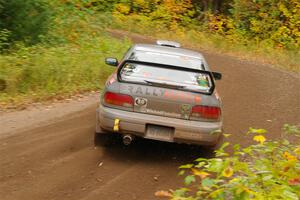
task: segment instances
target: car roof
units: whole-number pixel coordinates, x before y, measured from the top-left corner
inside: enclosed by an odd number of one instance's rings
[[[158,45],[146,44],[137,44],[133,46],[133,51],[141,51],[157,53],[168,54],[182,56],[189,57],[191,58],[204,60],[204,58],[202,54],[195,51],[190,50],[182,48],[172,47]]]

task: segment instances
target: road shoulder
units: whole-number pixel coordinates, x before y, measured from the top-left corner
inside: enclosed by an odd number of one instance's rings
[[[8,112],[0,112],[0,139],[14,135],[25,131],[56,122],[64,118],[68,115],[75,114],[82,111],[89,107],[94,106],[96,110],[96,108],[99,97],[99,93],[94,93],[96,92],[78,96],[58,102],[52,102],[33,104],[29,106],[24,110],[18,111],[17,110]]]

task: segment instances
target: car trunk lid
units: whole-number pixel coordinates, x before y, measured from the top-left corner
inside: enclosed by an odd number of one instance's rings
[[[214,107],[220,107],[219,102],[214,96],[177,90],[176,89],[162,88],[153,86],[137,85],[138,84],[121,83],[120,88],[120,93],[129,95],[133,97],[134,103],[133,111],[136,112],[144,113],[175,118],[186,119],[190,119],[192,112],[194,106],[200,105]],[[192,119],[199,120],[206,120],[199,116],[198,119],[194,118]]]

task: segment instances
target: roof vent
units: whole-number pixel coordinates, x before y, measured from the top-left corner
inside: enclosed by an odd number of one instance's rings
[[[170,47],[179,48],[181,47],[180,43],[172,41],[164,40],[157,40],[156,43],[157,45]]]

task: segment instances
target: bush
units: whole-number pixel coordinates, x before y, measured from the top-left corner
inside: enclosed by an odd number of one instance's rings
[[[258,0],[254,1],[240,0],[234,0],[233,5],[233,9],[231,10],[233,22],[236,29],[243,32],[245,37],[248,37],[260,41],[266,40],[275,46],[280,48],[284,47],[290,49],[300,49],[300,4],[299,0],[289,0],[291,1],[283,0]]]
[[[130,44],[127,40],[123,41],[106,36],[99,37],[91,37],[90,40],[77,44],[71,44],[58,47],[46,47],[42,46],[26,47],[18,47],[18,51],[9,55],[0,55],[0,78],[5,86],[4,91],[0,91],[0,106],[5,107],[12,103],[16,104],[21,103],[41,100],[60,95],[66,95],[74,93],[100,89],[103,85],[107,77],[114,69],[105,65],[103,60],[107,56],[112,56],[121,57],[123,53],[127,50]]]
[[[227,1],[202,1],[180,0],[157,0],[153,1],[135,0],[131,1],[125,0],[120,3],[116,4],[113,14],[117,22],[121,22],[125,28],[129,23],[124,23],[124,18],[130,22],[130,25],[135,23],[139,27],[146,24],[150,33],[153,29],[157,32],[174,31],[184,28],[187,30],[193,29],[215,35],[220,35],[238,40],[241,39],[249,42],[243,45],[248,45],[253,43],[261,46],[281,48],[296,51],[300,49],[300,4],[299,0],[257,0],[253,1],[243,0],[235,0],[231,2]]]
[[[1,31],[0,29],[0,51],[3,49],[8,48],[10,44],[9,42],[9,38],[11,34],[11,32],[6,29],[2,29]]]
[[[27,44],[36,44],[41,40],[41,36],[46,34],[50,27],[52,16],[53,14],[46,0],[5,0],[0,0],[0,19],[1,17],[0,26],[0,33],[4,31],[9,31],[10,33],[7,39],[10,42],[19,41],[23,41]],[[0,48],[3,48],[3,44]],[[1,45],[1,38],[0,43]]]
[[[165,191],[160,191],[155,194],[158,196],[164,196],[174,200],[218,199],[237,199],[235,200],[252,199],[263,200],[267,199],[300,200],[300,148],[299,144],[293,144],[289,142],[288,137],[300,137],[300,131],[296,126],[284,125],[282,136],[279,141],[266,140],[265,135],[267,130],[261,129],[256,129],[250,128],[248,134],[253,134],[253,139],[258,143],[253,145],[243,148],[238,144],[232,145],[228,143],[224,143],[220,149],[216,151],[216,158],[199,158],[194,163],[181,166],[180,174],[182,175],[187,171],[192,172],[185,177],[185,184],[188,187],[169,192]],[[233,154],[228,154],[224,149],[230,146],[233,148]]]
[[[188,27],[191,23],[193,17],[195,13],[191,0],[170,0],[166,1],[160,0],[153,0],[149,1],[141,0],[132,0],[134,1],[125,0],[120,3],[116,4],[115,9],[113,13],[115,18],[121,20],[125,18],[131,19],[136,19],[136,22],[140,21],[140,24],[142,24],[146,21],[148,26],[150,25],[149,29],[163,30],[167,29],[172,30],[176,30],[181,26]]]

